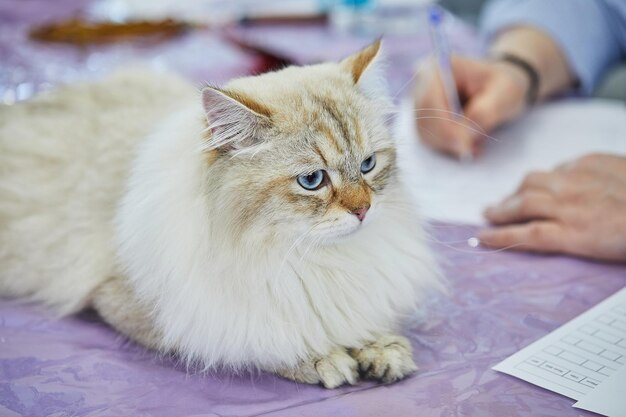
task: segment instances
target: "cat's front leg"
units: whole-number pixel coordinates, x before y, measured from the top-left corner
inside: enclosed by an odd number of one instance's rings
[[[380,381],[384,383],[391,383],[404,378],[416,371],[417,367],[413,360],[410,342],[404,337],[396,335],[385,335],[374,341],[366,344],[360,348],[349,349],[349,353],[358,363],[360,373],[366,378]]]
[[[310,384],[317,384],[321,383],[325,388],[332,389],[338,387],[347,383],[353,385],[357,383],[359,375],[358,370],[358,363],[353,357],[349,355],[346,349],[341,347],[336,347],[329,354],[323,357],[314,358],[300,363],[297,367],[289,369],[280,370],[276,373],[285,378],[298,382]]]

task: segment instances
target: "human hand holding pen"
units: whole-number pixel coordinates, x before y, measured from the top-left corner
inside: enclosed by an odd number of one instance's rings
[[[428,78],[421,81],[428,86],[421,92],[415,94],[415,116],[420,137],[422,141],[438,150],[460,158],[468,155],[477,156],[486,137],[498,126],[518,116],[525,109],[525,99],[529,81],[521,70],[505,62],[490,61],[453,56],[451,62],[452,73],[463,105],[463,116],[458,116],[453,113],[448,104],[444,87],[438,70],[429,69],[430,74],[424,74]]]
[[[521,66],[506,60],[488,58],[478,59],[453,56],[451,60],[451,70],[463,107],[463,116],[456,116],[449,107],[446,93],[438,69],[432,68],[418,75],[418,81],[414,95],[415,117],[421,140],[436,149],[457,157],[480,154],[484,142],[497,127],[521,115],[528,106],[529,90],[533,86],[529,74]],[[556,42],[544,32],[528,26],[516,26],[499,34],[490,47],[490,54],[495,57],[514,56],[531,66],[538,78],[536,89],[531,95],[533,99],[540,100],[568,89],[574,84],[574,77],[565,56]]]

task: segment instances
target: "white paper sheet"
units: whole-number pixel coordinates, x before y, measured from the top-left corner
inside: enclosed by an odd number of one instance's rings
[[[415,192],[423,213],[427,217],[443,221],[473,224],[484,224],[482,212],[488,205],[498,202],[515,190],[525,175],[532,170],[549,170],[564,162],[592,152],[604,152],[626,154],[626,106],[618,102],[597,100],[580,100],[570,99],[540,106],[518,121],[494,133],[488,141],[485,153],[481,158],[469,163],[463,163],[441,155],[418,143],[411,102],[402,103],[396,126],[396,136],[399,141],[399,162],[409,175],[405,178]]]
[[[626,367],[622,367],[620,370],[610,377],[599,386],[576,403],[574,407],[590,411],[612,417],[626,417]]]
[[[582,400],[601,386],[600,393],[585,399],[582,403],[585,408],[614,406],[619,410],[621,400],[621,411],[625,411],[626,386],[623,375],[626,370],[626,287],[601,303],[498,364],[493,369],[519,378],[536,385],[577,400]],[[613,394],[617,389],[621,394],[617,396]]]

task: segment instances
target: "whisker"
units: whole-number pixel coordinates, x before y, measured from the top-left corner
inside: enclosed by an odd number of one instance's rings
[[[500,142],[501,140],[485,133],[479,130],[473,128],[464,124],[459,121],[455,120],[452,118],[448,118],[437,116],[419,116],[414,119],[416,120],[427,119],[431,119],[446,120],[464,127],[475,133],[479,134],[479,135],[497,142]]]
[[[287,251],[281,263],[276,276],[279,277],[283,269],[287,262],[288,258],[296,247],[305,240],[315,227],[316,227],[323,222],[318,222],[314,224],[297,238],[295,239],[293,243]]]
[[[415,112],[430,111],[447,113],[448,114],[454,116],[454,118],[459,118],[467,121],[474,125],[474,126],[482,132],[484,132],[484,130],[477,122],[461,113],[457,113],[453,111],[445,109],[435,108],[416,108],[412,110]]]
[[[453,246],[451,244],[467,242],[467,239],[459,242],[444,242],[437,240],[426,240],[430,242],[438,244],[453,250],[460,253],[481,254],[493,254],[509,250],[513,248],[526,245],[527,243],[521,242],[504,247],[496,249],[486,249],[483,247],[480,249],[464,249]]]
[[[399,88],[393,96],[394,99],[403,92],[406,87],[419,75],[425,74],[430,79],[434,75],[431,71],[425,70],[424,64],[426,65],[433,66],[435,58],[434,54],[432,54],[425,58],[419,68],[415,68],[412,72],[412,76]]]
[[[479,249],[464,249],[451,245],[463,244],[467,244],[469,239],[465,239],[452,241],[443,241],[436,238],[430,234],[426,233],[423,238],[430,243],[438,244],[461,253],[484,254],[492,254],[500,252],[527,244],[525,242],[521,242],[501,248],[495,249],[488,249],[483,246]],[[394,200],[388,201],[382,201],[378,203],[378,207],[390,207],[396,210],[412,215],[416,213],[412,207],[402,203],[396,204]],[[429,225],[425,228],[431,227],[436,228],[454,228],[456,229],[463,226],[453,225],[439,224],[437,225]],[[473,229],[470,225],[465,227]]]
[[[298,262],[297,266],[299,267],[302,263],[304,259],[309,252],[314,246],[317,247],[317,246],[321,241],[323,237],[322,235],[315,237],[311,242],[305,251],[301,256]]]
[[[400,87],[392,97],[392,99],[396,99],[404,90],[416,77],[418,72],[417,71],[413,71],[413,73],[411,77]]]

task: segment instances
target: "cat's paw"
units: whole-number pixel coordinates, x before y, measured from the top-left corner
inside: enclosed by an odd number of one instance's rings
[[[313,384],[321,383],[325,388],[332,389],[345,384],[355,385],[358,381],[359,376],[357,360],[350,356],[344,348],[335,348],[326,356],[301,363],[298,367],[291,369],[281,370],[276,373],[285,378],[304,383]]]
[[[390,383],[402,379],[415,372],[417,369],[412,357],[412,349],[410,343],[405,337],[392,335],[387,335],[358,349],[350,349],[349,353],[358,363],[360,372],[365,378],[370,379],[378,380],[384,383]]]

